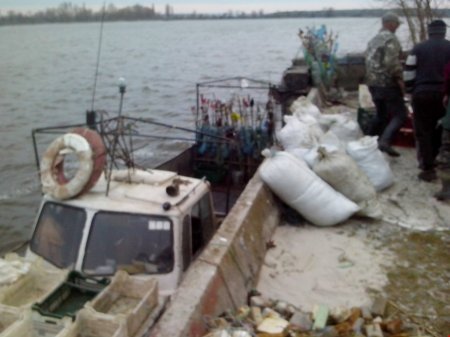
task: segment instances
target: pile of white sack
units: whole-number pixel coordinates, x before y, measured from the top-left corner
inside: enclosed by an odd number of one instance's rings
[[[375,218],[382,216],[376,193],[394,184],[393,174],[388,162],[378,148],[377,137],[363,136],[360,127],[350,112],[331,115],[322,114],[318,108],[304,97],[300,97],[291,106],[292,115],[284,116],[285,125],[276,136],[284,151],[264,150],[263,155],[267,158],[260,167],[259,172],[263,180],[280,199],[299,212],[306,219],[317,226],[331,226],[344,221],[354,214]]]
[[[30,269],[30,263],[25,261],[17,256],[16,254],[9,254],[4,258],[0,258],[0,291],[2,286],[8,285],[13,283],[19,279],[22,276],[28,273]]]

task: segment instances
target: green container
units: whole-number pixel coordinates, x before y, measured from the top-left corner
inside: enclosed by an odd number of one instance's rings
[[[71,317],[73,321],[77,313],[84,305],[87,302],[91,300],[111,282],[107,279],[96,280],[96,279],[87,277],[77,272],[73,271],[68,276],[67,280],[57,288],[41,302],[33,305],[31,309],[41,314],[39,315],[60,319],[64,317]]]
[[[194,166],[194,173],[196,178],[201,178],[205,177],[210,183],[218,183],[223,182],[227,174],[227,169],[224,167],[214,163],[202,163]]]

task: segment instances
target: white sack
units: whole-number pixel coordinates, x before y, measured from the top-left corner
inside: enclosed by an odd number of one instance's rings
[[[384,156],[378,148],[377,137],[366,136],[356,141],[349,142],[347,145],[347,152],[356,162],[359,166],[367,175],[377,191],[380,191],[392,185],[394,181],[394,177],[389,165]]]
[[[298,148],[290,148],[292,149],[288,149],[285,151],[291,154],[298,159],[302,161],[306,161],[305,155],[306,156],[311,150],[312,149]]]
[[[336,123],[344,123],[347,117],[340,114],[322,114],[321,116],[317,118],[319,124],[324,132],[328,131],[331,127],[333,125]]]
[[[22,276],[29,272],[30,267],[30,263],[23,260],[17,257],[16,259],[4,259],[0,258],[0,287],[13,283]]]
[[[331,152],[322,147],[318,148],[318,156],[313,166],[313,171],[321,178],[336,190],[351,200],[359,205],[361,209],[358,214],[377,218],[381,216],[381,210],[376,199],[376,191],[368,177],[348,154],[337,151]]]
[[[311,135],[310,129],[308,124],[301,122],[298,118],[294,116],[289,116],[284,116],[285,125],[277,134],[277,138],[279,142],[280,142],[284,149],[299,148],[310,148],[316,144],[317,144],[317,140]]]
[[[293,102],[290,107],[290,109],[293,115],[298,114],[304,114],[312,116],[316,118],[318,118],[321,114],[321,113],[318,107],[310,102],[305,96],[301,96]]]
[[[330,130],[323,134],[323,135],[320,139],[320,143],[321,147],[323,145],[327,147],[333,147],[337,149],[342,152],[345,152],[345,147],[347,146],[340,141],[340,140],[333,131]]]
[[[310,149],[303,153],[302,159],[306,162],[311,169],[312,169],[318,157],[318,149],[321,147],[325,148],[329,152],[337,152],[335,151],[345,152],[345,148],[344,146],[337,137],[332,131],[327,131],[320,139],[320,145],[314,147]],[[298,151],[294,154],[298,157]],[[288,152],[292,153],[291,151]]]
[[[259,173],[262,179],[280,199],[296,210],[305,218],[312,223],[319,226],[331,226],[339,223],[347,219],[360,209],[357,205],[333,189],[308,168],[306,164],[293,156],[287,152],[281,151],[266,159],[259,168]]]
[[[333,132],[337,136],[341,142],[348,143],[348,142],[357,140],[363,136],[363,134],[358,123],[353,118],[347,117],[342,120],[337,121],[331,125],[329,130]]]
[[[317,119],[310,115],[301,115],[295,114],[297,115],[294,115],[300,122],[308,126],[309,134],[314,143],[317,144],[324,135],[324,133],[322,129],[317,121]]]
[[[303,160],[308,164],[309,168],[311,168],[312,169],[318,160],[319,154],[319,148],[323,148],[327,151],[331,153],[332,152],[336,152],[340,151],[339,148],[333,145],[321,144],[320,146],[316,146],[311,149],[308,150],[303,156]]]

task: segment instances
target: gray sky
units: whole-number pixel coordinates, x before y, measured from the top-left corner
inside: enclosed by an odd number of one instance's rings
[[[158,12],[163,12],[166,4],[170,4],[173,8],[175,13],[190,13],[194,11],[201,13],[222,13],[230,10],[250,12],[262,10],[267,13],[271,12],[287,10],[319,10],[325,8],[332,7],[336,9],[371,8],[381,7],[380,0],[280,0],[278,1],[260,0],[177,0],[112,0],[105,3],[111,3],[118,7],[123,7],[138,4],[151,7],[153,3]],[[86,0],[82,1],[78,0],[69,1],[59,0],[0,0],[0,11],[14,10],[23,12],[40,10],[52,7],[56,7],[63,2],[70,2],[73,4],[80,5],[84,4],[88,7],[99,10],[105,1],[97,0]]]

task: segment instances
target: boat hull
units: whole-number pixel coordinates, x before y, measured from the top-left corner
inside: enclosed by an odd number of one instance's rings
[[[228,309],[236,309],[247,302],[247,293],[255,287],[267,249],[266,245],[280,221],[280,213],[277,202],[271,192],[264,184],[257,173],[249,182],[207,247],[189,269],[185,277],[167,309],[149,335],[153,337],[173,336],[199,336],[206,332],[204,316],[215,316]]]

